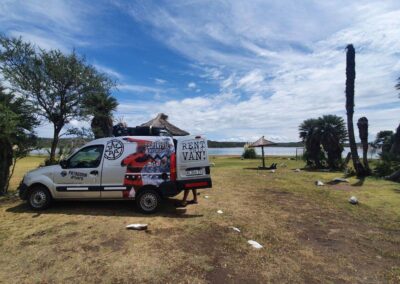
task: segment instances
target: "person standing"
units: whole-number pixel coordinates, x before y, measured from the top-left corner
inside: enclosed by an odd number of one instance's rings
[[[197,190],[195,189],[193,189],[191,190],[193,195],[193,200],[192,200],[188,202],[187,200],[190,190],[185,190],[184,189],[184,194],[183,199],[181,203],[181,205],[185,207],[188,204],[196,204],[198,203],[197,198]]]

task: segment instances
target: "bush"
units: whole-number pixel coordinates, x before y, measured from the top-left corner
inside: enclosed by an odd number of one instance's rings
[[[397,171],[400,170],[400,157],[386,152],[381,154],[381,159],[374,169],[374,173],[375,175],[380,177],[384,177],[388,176]]]
[[[245,159],[253,159],[257,158],[256,153],[254,148],[245,147],[242,156]]]
[[[376,176],[383,177],[389,176],[400,169],[400,162],[396,161],[388,161],[382,160],[384,161],[380,161],[376,166],[374,170],[374,173]]]

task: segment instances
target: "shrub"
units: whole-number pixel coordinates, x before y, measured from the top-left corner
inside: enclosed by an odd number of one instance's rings
[[[257,157],[256,154],[255,149],[253,148],[245,147],[242,156],[245,159],[255,159]]]

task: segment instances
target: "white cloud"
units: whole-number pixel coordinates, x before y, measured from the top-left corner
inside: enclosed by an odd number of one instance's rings
[[[103,73],[105,73],[117,79],[123,79],[124,76],[122,74],[115,70],[111,68],[98,64],[94,64],[94,67],[99,71]]]
[[[365,115],[370,119],[370,131],[373,135],[380,129],[394,129],[399,122],[400,102],[394,86],[400,72],[399,33],[400,3],[396,1],[361,1],[349,3],[343,0],[326,2],[272,1],[217,1],[195,2],[159,6],[149,1],[132,4],[130,13],[136,21],[144,22],[153,26],[153,35],[171,48],[197,63],[197,67],[204,71],[198,76],[219,83],[220,91],[212,95],[196,97],[179,101],[175,100],[158,106],[159,110],[169,109],[171,118],[175,119],[177,124],[193,132],[203,132],[215,137],[225,138],[240,137],[256,137],[262,134],[284,140],[298,141],[297,127],[304,119],[330,113],[345,116],[344,104],[345,68],[345,46],[349,43],[354,43],[357,52],[356,107],[355,119]]]
[[[154,80],[156,84],[161,85],[165,84],[166,82],[167,84],[167,80],[158,78],[155,78]]]
[[[56,1],[46,0],[40,1],[28,0],[24,1],[20,0],[5,0],[0,3],[0,24],[6,35],[17,37],[21,36],[24,40],[29,41],[45,49],[59,49],[65,52],[70,51],[75,47],[80,46],[86,46],[91,42],[90,35],[96,31],[89,23],[89,20],[95,18],[98,14],[98,6],[87,4],[83,2],[75,2],[63,0]]]
[[[189,82],[188,84],[188,88],[191,89],[195,89],[197,85],[196,84],[195,82]]]
[[[132,92],[137,93],[153,93],[158,94],[167,92],[166,91],[166,90],[159,88],[148,86],[143,85],[127,84],[119,84],[117,87],[119,90]]]

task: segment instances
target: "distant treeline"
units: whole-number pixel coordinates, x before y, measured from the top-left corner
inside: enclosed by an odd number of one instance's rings
[[[41,148],[50,148],[53,139],[51,138],[38,138],[38,147]],[[76,138],[60,138],[59,142],[58,147],[67,147],[71,146],[72,141],[76,141]],[[89,142],[90,140],[83,139],[84,141]]]

